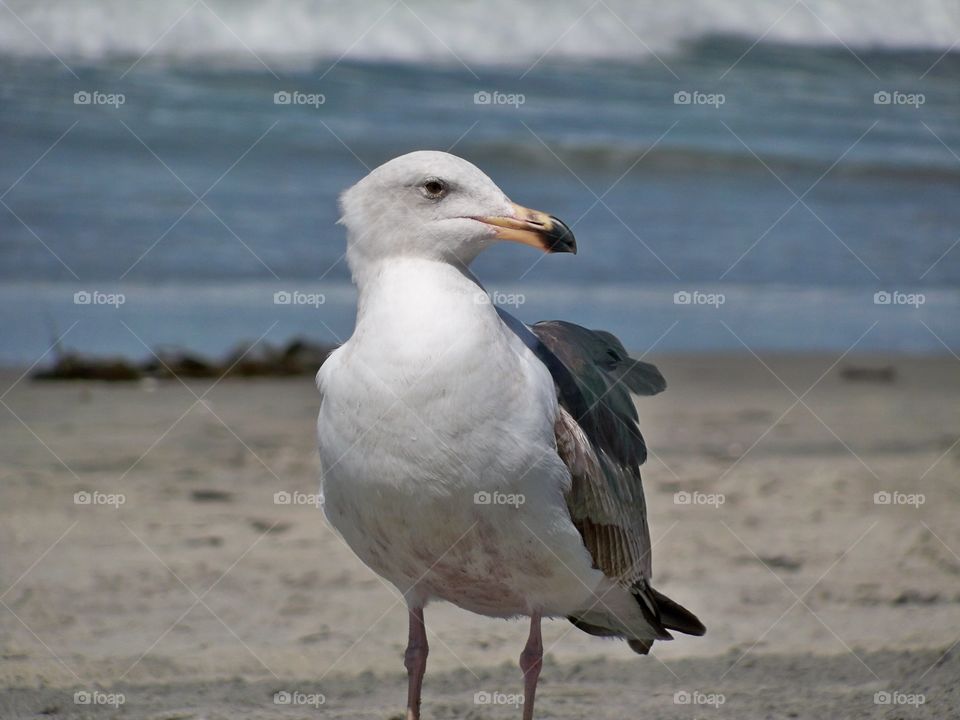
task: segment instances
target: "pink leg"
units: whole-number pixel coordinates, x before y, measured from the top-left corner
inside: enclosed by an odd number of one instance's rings
[[[542,668],[543,648],[541,633],[541,617],[540,613],[534,613],[531,617],[530,629],[527,643],[520,657],[519,664],[524,676],[524,693],[523,720],[533,720],[535,695],[538,679]]]
[[[428,652],[428,646],[424,622],[423,607],[409,609],[409,628],[408,645],[405,652],[405,666],[408,672],[407,720],[420,720],[421,693]]]

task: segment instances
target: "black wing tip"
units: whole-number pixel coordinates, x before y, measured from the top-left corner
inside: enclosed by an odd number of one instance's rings
[[[706,632],[706,628],[700,620],[691,612],[673,600],[653,588],[649,587],[658,609],[661,623],[666,628],[694,636],[703,636]]]
[[[568,620],[578,629],[588,634],[599,637],[608,638],[616,638],[625,639],[631,649],[636,653],[642,655],[648,655],[655,641],[656,640],[671,640],[672,636],[664,630],[661,630],[658,637],[654,639],[648,638],[643,639],[627,637],[620,631],[588,623],[577,617],[573,616],[568,616]]]
[[[653,645],[653,640],[632,639],[628,639],[628,647],[636,653],[642,655],[648,655]]]
[[[621,637],[621,633],[615,630],[586,622],[581,618],[571,615],[566,619],[578,629],[588,634],[599,637]]]

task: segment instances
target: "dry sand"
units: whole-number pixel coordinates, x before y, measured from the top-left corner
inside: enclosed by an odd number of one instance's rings
[[[313,494],[318,490],[313,431],[318,398],[309,378],[263,381],[161,383],[121,385],[19,382],[0,407],[0,717],[237,718],[391,718],[402,711],[405,690],[401,656],[406,636],[406,614],[394,590],[359,563],[311,504],[275,504],[275,492]],[[643,428],[653,453],[645,469],[657,588],[694,610],[708,626],[707,636],[657,644],[651,657],[636,657],[622,644],[586,636],[561,619],[545,623],[546,663],[537,705],[539,718],[960,718],[960,483],[960,363],[954,358],[848,358],[821,378],[836,356],[768,357],[732,356],[654,357],[671,384],[666,394],[639,401]],[[526,636],[522,623],[490,620],[439,603],[426,609],[431,650],[425,690],[425,718],[519,718],[510,696],[521,691],[516,659]],[[852,382],[841,378],[839,368],[850,363],[897,366],[895,382]],[[77,492],[123,494],[123,505],[76,504]],[[875,504],[879,491],[919,494],[924,504]],[[674,494],[682,491],[724,496],[719,505],[676,503]],[[299,692],[305,704],[275,704],[277,691]],[[674,702],[679,691],[699,701],[724,699],[722,705]],[[97,691],[94,704],[76,704],[73,693]],[[475,703],[477,692],[497,693],[498,704]],[[875,692],[899,693],[892,704],[875,703]],[[6,388],[18,378],[9,371],[0,378]]]

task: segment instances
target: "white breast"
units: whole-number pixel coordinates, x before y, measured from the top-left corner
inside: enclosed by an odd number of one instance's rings
[[[570,478],[554,447],[555,390],[549,372],[503,324],[479,287],[451,266],[427,261],[392,261],[361,301],[356,332],[325,364],[317,377],[323,396],[318,426],[326,515],[364,562],[406,592],[440,597],[477,612],[504,615],[527,612],[532,605],[543,607],[551,596],[584,596],[583,581],[596,582],[586,550],[567,516],[563,496]],[[579,570],[572,574],[558,562],[555,553]]]

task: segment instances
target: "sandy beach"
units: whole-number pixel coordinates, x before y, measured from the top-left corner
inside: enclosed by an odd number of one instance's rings
[[[38,383],[23,377],[3,398],[0,473],[0,717],[116,717],[151,720],[278,717],[393,718],[404,708],[406,614],[396,592],[360,563],[324,520],[314,501],[319,486],[313,432],[319,397],[310,379],[119,383]],[[960,494],[960,361],[953,359],[834,355],[700,355],[651,357],[670,382],[666,393],[637,402],[651,454],[644,475],[653,538],[655,586],[699,614],[708,635],[656,644],[651,657],[636,657],[624,645],[587,636],[562,619],[544,623],[547,656],[537,705],[540,718],[960,718]],[[425,718],[519,718],[515,702],[521,687],[516,661],[526,634],[522,624],[479,617],[439,603],[426,608],[431,652],[424,695]],[[894,376],[852,378],[842,369],[894,367]],[[3,388],[16,382],[20,372],[4,371]]]

